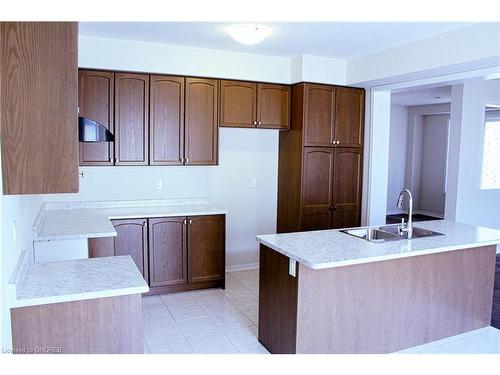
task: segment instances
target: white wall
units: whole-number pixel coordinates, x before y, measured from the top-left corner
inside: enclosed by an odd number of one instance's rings
[[[347,60],[347,83],[368,86],[380,85],[381,81],[385,83],[416,79],[431,75],[438,75],[487,67],[500,64],[500,23],[478,23],[465,28],[455,30],[435,36],[371,54]]]
[[[136,166],[132,167],[79,167],[85,176],[80,179],[80,193],[73,194],[44,195],[44,201],[132,200],[137,199],[161,199],[177,197],[209,197],[229,211],[227,218],[227,266],[234,266],[257,263],[258,259],[258,247],[254,236],[258,234],[276,233],[277,197],[278,130],[220,128],[219,153],[219,166],[203,167]],[[162,179],[162,190],[156,190],[156,179]],[[250,187],[252,178],[257,182],[254,188]]]
[[[389,156],[388,178],[387,201],[387,213],[395,213],[400,211],[395,205],[401,191],[405,186],[406,159],[407,151],[408,116],[408,107],[399,105],[391,104],[390,125]]]
[[[417,209],[427,212],[444,215],[445,201],[445,180],[447,149],[447,142],[449,115],[445,114],[441,115],[423,115],[423,122],[422,150],[420,192]]]
[[[1,251],[0,255],[1,271],[1,330],[2,334],[1,341],[1,348],[9,349],[12,347],[10,325],[10,313],[7,289],[8,282],[13,272],[18,261],[19,256],[22,251],[29,251],[32,247],[32,224],[35,216],[40,208],[42,200],[40,195],[1,196]],[[0,174],[0,187],[1,185],[1,172]]]
[[[500,228],[500,189],[492,190],[480,190],[485,110],[485,105],[490,104],[500,105],[500,82],[494,80],[490,81],[477,80],[468,81],[461,85],[452,86],[452,96],[450,130],[450,152],[448,174],[448,186],[445,215],[446,218],[466,223]]]

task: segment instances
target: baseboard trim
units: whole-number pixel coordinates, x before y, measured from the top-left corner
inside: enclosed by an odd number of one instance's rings
[[[234,265],[230,266],[226,266],[226,272],[244,271],[247,270],[254,270],[259,268],[259,264],[257,263],[250,263],[248,264]]]

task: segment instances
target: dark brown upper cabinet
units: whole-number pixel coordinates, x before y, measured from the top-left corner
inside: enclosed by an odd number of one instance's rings
[[[76,22],[0,22],[0,105],[1,149],[3,194],[28,194],[77,193],[79,188],[78,171],[78,90],[77,45],[78,26]]]
[[[218,165],[218,130],[217,121],[218,113],[217,109],[218,97],[218,81],[213,79],[191,78],[186,78],[185,89],[185,141],[184,145],[185,165]]]
[[[184,101],[185,81],[184,77],[167,76],[159,75],[151,75],[150,80],[150,165],[183,165],[184,159]]]
[[[188,218],[188,242],[189,246],[188,255],[188,282],[203,282],[224,280],[225,270],[225,215],[208,215],[206,216],[198,216]]]
[[[257,102],[257,127],[260,128],[285,130],[289,129],[290,119],[290,110],[291,90],[290,86],[284,85],[258,83]]]
[[[184,217],[175,217],[171,218],[165,218],[149,219],[149,269],[150,281],[149,285],[153,287],[174,285],[181,284],[187,284],[187,235],[186,226],[188,218]]]
[[[254,128],[257,123],[256,119],[257,103],[257,84],[252,82],[220,80],[220,126],[229,127],[233,127]]]
[[[79,116],[88,117],[98,122],[114,133],[114,73],[105,71],[79,70],[78,96]],[[79,159],[80,165],[114,165],[114,142],[105,142],[103,143],[80,143],[79,154]]]
[[[335,135],[334,137],[336,146],[341,147],[363,147],[364,109],[364,90],[355,88],[338,87],[336,88],[335,111]]]
[[[148,165],[149,125],[148,127],[149,113],[149,75],[143,74],[115,73],[115,165]]]
[[[224,127],[257,128],[279,129],[286,131],[289,127],[290,97],[290,87],[286,85],[270,84],[228,80],[220,80],[220,100],[219,104],[220,112],[219,126]]]
[[[304,93],[303,97],[304,103],[304,146],[311,146],[330,147],[333,145],[334,137],[335,115],[335,88],[331,86],[312,84],[304,84]]]

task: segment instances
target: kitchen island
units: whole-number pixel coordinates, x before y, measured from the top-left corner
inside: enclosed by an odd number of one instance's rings
[[[500,239],[500,231],[442,220],[417,223],[418,227],[442,233],[440,236],[374,243],[335,230],[289,233],[257,236],[260,246],[259,319],[259,341],[272,353],[389,353],[444,338],[490,325],[496,249]]]
[[[134,354],[143,353],[142,319],[142,293],[147,293],[149,288],[130,256],[122,256],[49,262],[30,264],[24,254],[11,280],[13,295],[10,302],[13,348],[13,353],[42,354],[56,353],[73,354],[85,353],[120,354]]]

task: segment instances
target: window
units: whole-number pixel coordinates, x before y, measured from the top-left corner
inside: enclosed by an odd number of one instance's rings
[[[482,172],[481,189],[500,189],[500,118],[495,118],[493,119],[487,119],[485,122],[483,158]]]

